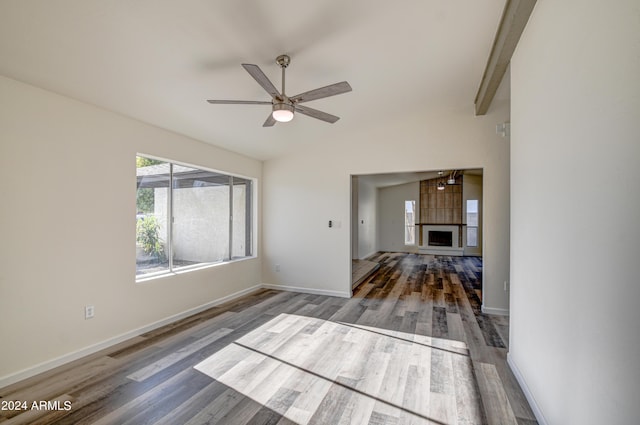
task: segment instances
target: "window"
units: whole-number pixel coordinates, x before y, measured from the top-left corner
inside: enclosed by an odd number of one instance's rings
[[[478,227],[479,223],[478,212],[478,200],[467,200],[466,207],[467,238],[467,247],[478,247]]]
[[[405,245],[415,245],[415,200],[406,200],[405,203]]]
[[[137,276],[171,271],[190,266],[223,262],[252,255],[252,180],[138,156],[136,160],[137,168],[136,266]]]

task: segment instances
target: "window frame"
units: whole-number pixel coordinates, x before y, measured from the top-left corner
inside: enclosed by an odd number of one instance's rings
[[[478,243],[480,212],[480,203],[478,199],[467,199],[465,203],[465,209],[466,235],[465,239],[466,247],[473,248],[478,248],[479,243]],[[470,219],[471,218],[470,214],[475,214],[475,220],[474,218],[475,225],[469,225]],[[471,245],[469,241],[472,231],[474,234],[475,244]],[[475,203],[475,207],[473,212],[469,212],[470,203]]]
[[[413,246],[417,245],[415,228],[416,228],[415,222],[416,222],[416,199],[408,199],[410,200],[405,200],[403,205],[404,211],[404,218],[405,216],[404,225],[404,238],[403,238],[405,246]],[[413,224],[408,224],[408,216],[407,203],[412,203],[412,209],[411,213],[412,213]],[[413,237],[413,241],[407,241],[407,237],[410,233]],[[412,228],[412,232],[411,233],[410,228]]]
[[[167,269],[146,273],[136,274],[136,283],[187,272],[221,265],[234,262],[257,258],[257,242],[256,238],[258,221],[256,208],[257,204],[257,178],[213,169],[201,166],[155,156],[143,153],[136,153],[136,157],[142,157],[153,160],[161,161],[169,165],[169,185],[167,189],[167,220],[166,253],[168,260],[168,265]],[[176,267],[174,263],[174,227],[175,220],[174,171],[174,166],[188,167],[200,171],[209,172],[228,177],[229,197],[227,222],[229,227],[228,240],[228,255],[220,261],[207,261]],[[233,256],[233,248],[234,188],[237,179],[243,180],[246,187],[245,198],[244,236],[245,242],[245,256]]]

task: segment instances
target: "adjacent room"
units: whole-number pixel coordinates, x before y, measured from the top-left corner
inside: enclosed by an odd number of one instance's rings
[[[637,273],[640,197],[640,7],[637,0],[488,0],[483,2],[412,0],[400,2],[319,0],[315,2],[206,0],[154,1],[1,0],[0,13],[0,424],[464,424],[631,424],[640,416],[640,368],[636,367],[640,344]]]

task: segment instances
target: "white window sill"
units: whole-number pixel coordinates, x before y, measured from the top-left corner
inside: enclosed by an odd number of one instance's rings
[[[170,271],[162,271],[141,275],[137,275],[135,282],[138,283],[147,283],[147,282],[159,279],[183,274],[195,271],[218,267],[238,262],[240,262],[257,258],[257,256],[251,256],[249,257],[245,257],[234,259],[227,261],[223,261],[212,263],[202,263],[194,265],[181,267]]]

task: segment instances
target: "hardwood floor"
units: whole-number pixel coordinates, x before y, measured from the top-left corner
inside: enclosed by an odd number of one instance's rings
[[[354,289],[360,284],[366,280],[372,274],[379,268],[379,264],[377,262],[366,260],[357,260],[353,259],[352,262],[352,289]]]
[[[507,365],[506,356],[508,325],[506,318],[483,315],[480,310],[482,260],[470,257],[444,257],[380,252],[375,259],[381,267],[358,287],[353,299],[263,290],[163,327],[67,365],[0,390],[0,403],[7,407],[10,401],[26,401],[26,410],[0,410],[0,424],[359,424],[535,424],[534,416]],[[41,410],[31,408],[34,402],[46,401]]]

